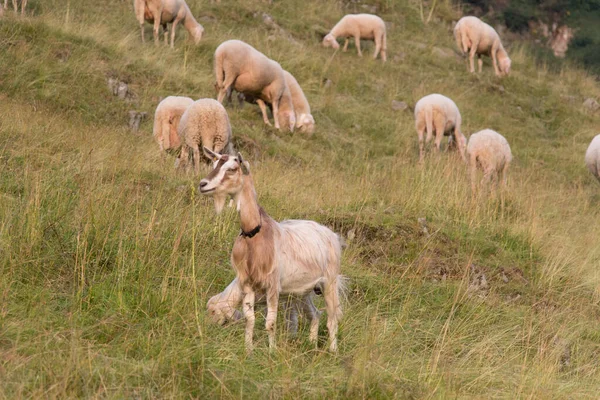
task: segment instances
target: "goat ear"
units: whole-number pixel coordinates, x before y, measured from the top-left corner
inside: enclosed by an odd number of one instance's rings
[[[221,159],[221,155],[218,154],[207,148],[208,147],[203,146],[203,151],[207,158],[208,158],[214,162],[215,161]]]
[[[248,175],[250,173],[249,168],[249,164],[247,161],[243,160],[241,153],[238,152],[237,155],[238,162],[240,163],[240,166],[244,175]]]

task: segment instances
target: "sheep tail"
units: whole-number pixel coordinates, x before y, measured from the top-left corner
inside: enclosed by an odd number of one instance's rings
[[[427,140],[431,140],[428,138],[431,138],[433,134],[433,109],[430,105],[425,108],[425,115],[427,134]]]
[[[457,46],[459,49],[463,54],[467,52],[468,50],[463,47],[462,34],[462,32],[460,24],[457,24],[454,29],[454,35],[456,42]]]
[[[219,89],[223,88],[225,76],[225,72],[223,69],[223,56],[221,52],[220,51],[217,55],[216,53],[215,62],[215,73],[217,81],[217,86]]]

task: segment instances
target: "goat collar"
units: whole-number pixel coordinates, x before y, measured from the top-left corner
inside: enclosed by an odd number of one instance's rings
[[[248,232],[245,232],[242,228],[241,231],[240,236],[247,238],[251,238],[253,237],[260,232],[261,228],[261,224],[259,223],[255,228]]]

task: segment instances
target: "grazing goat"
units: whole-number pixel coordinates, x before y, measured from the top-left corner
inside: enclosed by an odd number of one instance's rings
[[[228,155],[219,155],[204,146],[204,153],[214,161],[214,169],[207,177],[201,180],[198,190],[203,194],[213,196],[217,213],[222,210],[227,196],[232,196],[237,206],[242,231],[235,241],[231,257],[231,261],[244,294],[243,305],[243,313],[246,320],[245,345],[247,350],[251,351],[253,347],[253,334],[255,322],[254,306],[257,293],[265,293],[267,306],[266,328],[269,338],[269,345],[272,350],[275,346],[275,328],[280,294],[292,294],[305,298],[318,287],[322,292],[326,303],[327,321],[330,343],[329,349],[333,352],[337,351],[337,336],[338,322],[342,315],[340,300],[340,293],[343,289],[343,278],[340,274],[341,260],[341,242],[339,236],[327,228],[313,221],[299,220],[275,221],[259,206],[248,162],[244,161],[239,153],[236,157]],[[310,340],[316,343],[317,335],[311,330]]]

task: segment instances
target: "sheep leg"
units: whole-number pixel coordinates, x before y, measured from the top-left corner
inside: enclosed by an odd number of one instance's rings
[[[382,61],[385,62],[387,59],[386,50],[387,52],[387,43],[386,34],[387,33],[383,32],[382,37],[382,47],[380,53]]]
[[[236,77],[232,78],[231,79],[230,74],[225,76],[225,78],[222,83],[223,86],[221,87],[220,88],[217,100],[221,103],[223,103],[223,101],[227,95],[230,95],[235,78]],[[217,85],[220,85],[219,81],[217,81]]]
[[[424,137],[425,129],[423,128],[418,130],[419,148],[419,161],[421,164],[424,160]]]
[[[274,124],[276,129],[280,129],[279,118],[278,119],[279,110],[278,108],[279,104],[278,100],[272,103],[272,111],[274,120]]]
[[[478,54],[478,72],[481,73],[482,71],[482,67],[483,61],[480,54],[479,56]]]
[[[498,46],[494,45],[492,48],[491,54],[492,62],[495,72],[496,76],[501,76],[501,74],[498,66],[497,55]]]
[[[12,2],[15,14],[18,10],[18,7],[17,0],[12,0]]]
[[[478,45],[478,43],[472,43],[469,54],[470,70],[468,70],[472,73],[475,73],[474,63],[474,59],[477,51]]]
[[[177,19],[175,19],[172,24],[171,29],[171,45],[170,43],[171,48],[174,48],[174,40],[176,31],[176,27],[179,22],[179,20]]]
[[[183,169],[183,170],[187,172],[189,159],[188,146],[184,144],[182,144],[182,145],[179,158],[179,167]]]
[[[343,52],[346,52],[347,50],[347,49],[349,42],[349,38],[345,38],[345,43],[343,48]]]
[[[362,57],[362,54],[360,44],[360,34],[358,34],[354,36],[355,42],[356,47],[358,52],[359,57]]]
[[[251,287],[246,285],[243,291],[245,293],[244,297],[243,306],[243,313],[246,320],[245,335],[245,342],[246,350],[250,353],[253,349],[253,332],[255,324],[255,315],[254,310],[255,298],[255,294]]]
[[[509,164],[507,163],[505,163],[502,169],[502,183],[503,187],[506,187],[507,185],[507,172]]]
[[[454,139],[454,143],[455,142],[459,152],[462,159],[465,163],[467,162],[465,152],[466,154],[466,148],[465,150],[464,142],[458,139],[460,134],[461,134],[457,126],[455,129],[454,136],[450,136],[455,138]]]
[[[4,9],[7,9],[8,4],[8,0],[5,0],[4,3]]]
[[[171,123],[170,118],[163,118],[161,130],[159,137],[156,139],[158,139],[161,150],[162,151],[171,147],[170,144],[170,135],[172,127]]]
[[[378,54],[381,50],[382,45],[381,40],[381,36],[376,36],[375,39],[375,48],[374,57],[372,58],[377,59]]]
[[[153,29],[153,35],[154,37],[155,45],[159,45],[159,30],[161,23],[161,19],[162,9],[153,9],[152,12],[154,20]]]
[[[269,341],[269,347],[271,351],[275,349],[276,345],[275,337],[276,331],[275,333],[276,324],[279,295],[276,290],[272,290],[272,292],[267,294],[267,314],[265,327],[268,333]]]
[[[285,312],[287,327],[288,333],[289,331],[290,336],[296,336],[298,328],[298,303],[289,295],[285,302]]]
[[[472,194],[474,194],[476,189],[476,184],[475,184],[477,176],[477,160],[476,156],[472,155],[471,154],[470,161],[470,172],[471,188]]]
[[[22,0],[21,7],[21,15],[24,15],[25,13],[25,11],[27,3],[28,0]]]
[[[166,23],[164,24],[162,24],[163,32],[164,39],[165,45],[168,45],[168,35],[169,37],[168,27]]]
[[[256,101],[259,106],[261,110],[264,123],[268,125],[269,126],[271,126],[271,124],[268,118],[267,111],[267,107],[264,101],[260,99],[257,99]]]
[[[201,159],[199,146],[197,144],[193,149],[193,162],[196,175],[199,175],[200,173],[200,163]]]
[[[438,117],[434,122],[436,134],[435,139],[435,150],[438,154],[440,151],[441,144],[444,134],[444,133],[446,122],[444,118],[442,118]]]

